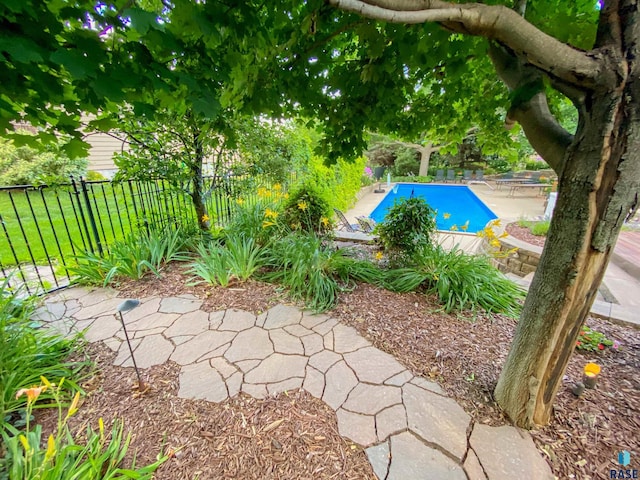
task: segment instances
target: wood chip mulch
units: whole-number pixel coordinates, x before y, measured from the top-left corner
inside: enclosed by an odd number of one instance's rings
[[[99,418],[103,418],[106,430],[110,431],[113,419],[121,419],[133,438],[124,465],[129,464],[135,451],[137,465],[153,464],[161,450],[171,456],[157,471],[154,478],[159,480],[222,479],[376,479],[362,448],[339,436],[335,413],[323,402],[300,390],[259,401],[242,393],[219,404],[198,400],[189,400],[177,397],[179,366],[171,362],[145,370],[143,376],[150,389],[141,395],[136,391],[137,382],[133,368],[113,367],[114,353],[101,343],[87,346],[87,353],[96,363],[96,373],[82,385],[87,392],[76,415],[70,421],[71,430],[81,438],[88,425],[97,430]],[[39,417],[45,432],[50,432],[57,419],[57,412],[41,410]]]
[[[539,236],[532,234],[529,228],[520,226],[517,222],[506,224],[505,230],[512,236],[518,239],[526,242],[543,248],[547,237],[543,236]]]
[[[235,478],[311,479],[320,478],[375,478],[362,450],[338,436],[335,413],[322,402],[303,392],[293,392],[264,400],[257,400],[241,395],[220,404],[177,398],[177,365],[170,363],[144,371],[153,390],[142,396],[135,396],[130,388],[135,382],[133,369],[111,366],[112,353],[104,346],[89,346],[89,354],[97,363],[97,374],[85,385],[88,395],[74,420],[75,427],[87,423],[96,426],[99,417],[122,418],[134,436],[131,448],[138,450],[138,463],[153,461],[160,448],[176,450],[171,459],[159,470],[156,478],[169,480]],[[352,291],[341,294],[338,306],[329,314],[354,327],[377,347],[393,355],[415,373],[437,382],[455,399],[475,421],[491,425],[510,424],[493,400],[493,391],[514,335],[516,320],[499,315],[451,315],[441,312],[434,299],[420,294],[397,294],[368,285],[359,285]],[[633,456],[640,454],[640,331],[590,317],[586,323],[622,344],[619,350],[573,355],[555,403],[555,413],[551,425],[531,432],[536,443],[558,478],[592,479],[607,478],[620,450],[629,450]],[[153,277],[119,286],[123,296],[140,297],[152,295],[172,296],[188,293],[204,299],[209,309],[237,308],[259,313],[284,299],[274,286],[253,282],[228,290],[206,286],[185,286],[187,279],[177,267],[168,270],[161,279]],[[583,365],[593,360],[603,367],[597,387],[577,399],[569,390],[580,379]]]

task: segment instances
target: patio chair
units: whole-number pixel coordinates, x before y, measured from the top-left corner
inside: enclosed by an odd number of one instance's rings
[[[348,232],[358,232],[362,230],[358,224],[350,224],[343,212],[336,208],[333,209],[339,221],[340,226],[338,230],[344,230]]]
[[[364,233],[372,233],[376,225],[376,221],[371,218],[363,216],[357,216],[356,219],[361,229]]]
[[[464,182],[468,182],[472,180],[472,174],[473,174],[472,170],[464,170],[463,173],[463,180]]]
[[[456,180],[455,175],[455,170],[451,169],[448,169],[447,171],[446,182],[448,182],[450,181],[455,183]]]
[[[438,169],[436,172],[435,182],[445,182],[444,171],[443,169]]]
[[[476,170],[475,173],[476,181],[484,181],[484,174],[483,170]]]

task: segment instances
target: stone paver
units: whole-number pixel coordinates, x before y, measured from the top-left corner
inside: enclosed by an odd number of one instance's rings
[[[517,478],[527,478],[533,480],[550,480],[554,479],[545,461],[539,454],[531,437],[528,433],[510,426],[492,427],[486,425],[476,424],[473,429],[470,439],[470,443],[489,479],[507,478],[508,475]]]
[[[367,347],[358,350],[352,353],[345,354],[344,357],[349,366],[354,370],[360,381],[364,382],[381,384],[386,380],[405,370],[405,367],[398,362],[394,357],[381,351],[374,347]]]
[[[210,313],[201,310],[202,301],[190,295],[169,298],[145,297],[137,308],[123,314],[138,366],[143,369],[172,360],[180,365],[179,397],[219,402],[243,392],[256,398],[262,398],[292,389],[303,388],[316,398],[320,398],[335,411],[340,434],[363,446],[376,475],[381,479],[449,479],[490,480],[502,478],[551,479],[553,475],[529,435],[511,427],[470,426],[470,417],[435,383],[421,377],[416,377],[393,357],[375,348],[354,329],[325,314],[315,315],[287,305],[277,305],[257,316],[245,311],[229,309]],[[49,297],[34,318],[65,334],[86,329],[88,341],[102,341],[117,354],[113,365],[129,367],[133,365],[119,319],[114,316],[115,309],[123,300],[114,290],[72,288]]]
[[[467,439],[466,432],[470,422],[470,418],[454,400],[440,396],[411,384],[407,384],[402,388],[404,404],[406,408],[409,428],[418,434],[424,439],[429,442],[441,445],[446,450],[459,459],[462,459],[467,449]]]
[[[405,480],[410,479],[433,480],[468,480],[461,466],[439,451],[426,445],[410,432],[403,432],[390,438],[391,448],[391,459],[387,480]],[[526,476],[513,478],[529,478]]]
[[[180,297],[168,297],[162,299],[159,310],[157,311],[164,313],[177,313],[182,314],[192,312],[198,310],[202,304],[202,300]]]
[[[134,353],[137,364],[139,368],[148,368],[155,365],[159,365],[165,363],[169,358],[174,350],[173,344],[160,335],[151,335],[143,338]]]
[[[239,332],[254,327],[256,321],[256,317],[252,313],[240,310],[231,309],[227,311],[222,321],[221,325],[217,328],[220,330],[227,330]]]

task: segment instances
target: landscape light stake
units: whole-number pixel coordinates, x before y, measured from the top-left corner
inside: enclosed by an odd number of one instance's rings
[[[139,306],[140,301],[136,299],[128,299],[123,302],[117,307],[117,311],[119,314],[121,323],[124,331],[125,337],[131,356],[134,367],[138,379],[139,385],[138,383],[139,392],[144,392],[144,384],[140,375],[135,359],[134,354],[129,338],[123,317],[123,312],[127,312]]]

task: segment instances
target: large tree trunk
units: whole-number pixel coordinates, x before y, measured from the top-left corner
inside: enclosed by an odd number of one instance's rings
[[[430,157],[432,153],[439,148],[433,148],[433,144],[429,143],[423,147],[417,148],[420,155],[420,163],[418,176],[427,176],[429,167]]]
[[[633,68],[627,80],[617,90],[590,94],[585,103],[589,108],[582,112],[579,126],[573,142],[567,151],[563,169],[560,173],[559,194],[547,241],[518,325],[513,343],[495,391],[496,400],[517,425],[527,427],[549,423],[554,400],[583,323],[595,298],[623,221],[637,208],[640,177],[640,86]]]
[[[194,129],[195,158],[190,166],[191,172],[191,179],[192,187],[191,196],[193,205],[195,210],[199,228],[204,231],[208,231],[210,227],[210,219],[204,198],[203,166],[204,160],[204,150],[200,136],[201,134],[198,129]]]

